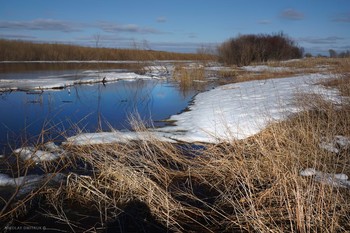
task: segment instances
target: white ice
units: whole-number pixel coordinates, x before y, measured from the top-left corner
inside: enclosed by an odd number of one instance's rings
[[[336,101],[339,94],[336,90],[327,89],[315,84],[323,79],[329,78],[332,76],[317,74],[310,74],[308,75],[285,78],[253,81],[224,85],[203,93],[198,94],[195,98],[192,105],[189,106],[189,110],[178,115],[174,115],[170,117],[170,121],[175,121],[176,126],[170,126],[151,130],[157,138],[163,141],[165,137],[176,141],[213,143],[238,139],[243,139],[253,135],[259,132],[263,129],[271,122],[284,119],[291,114],[302,110],[293,104],[295,93],[312,93],[319,94],[326,98]],[[109,143],[120,140],[120,138],[128,139],[132,133],[118,133],[118,140],[114,132],[110,133],[86,134],[79,135],[68,139],[70,142],[74,141],[74,144],[87,144],[105,141]]]
[[[41,90],[59,88],[64,88],[75,85],[80,84],[88,84],[102,82],[102,81],[109,82],[113,82],[121,80],[126,80],[149,79],[154,79],[158,78],[157,76],[141,75],[131,72],[115,72],[111,71],[107,72],[101,71],[86,71],[76,75],[69,74],[65,75],[49,76],[40,77],[36,79],[0,79],[0,92],[22,90]]]

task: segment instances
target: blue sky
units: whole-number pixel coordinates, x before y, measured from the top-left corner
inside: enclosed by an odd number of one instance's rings
[[[282,31],[293,39],[308,52],[315,54],[328,54],[329,48],[339,51],[350,50],[350,0],[202,0],[83,0],[0,0],[1,4],[0,13],[0,38],[28,40],[33,41],[54,42],[95,46],[97,41],[99,47],[114,47],[118,48],[133,47],[161,50],[187,52],[194,52],[201,46],[215,46],[223,41],[241,34],[276,33]]]

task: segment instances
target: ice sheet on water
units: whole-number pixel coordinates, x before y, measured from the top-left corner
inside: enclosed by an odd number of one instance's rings
[[[20,90],[39,90],[59,88],[64,88],[78,84],[88,84],[102,82],[113,82],[121,80],[153,79],[159,78],[156,76],[142,75],[131,72],[102,71],[90,71],[74,74],[65,74],[55,75],[41,76],[36,79],[0,79],[0,92]]]

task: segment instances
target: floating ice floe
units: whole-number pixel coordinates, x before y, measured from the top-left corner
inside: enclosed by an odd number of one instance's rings
[[[326,138],[322,138],[320,143],[319,144],[320,148],[332,153],[338,153],[342,150],[346,150],[346,149],[350,148],[350,138],[345,136],[337,135],[331,140],[330,140]]]
[[[44,144],[44,146],[43,146],[45,150],[40,150],[36,148],[32,147],[24,147],[14,150],[14,153],[19,155],[22,160],[26,161],[30,160],[35,162],[37,163],[45,161],[52,161],[61,158],[65,154],[64,150],[59,147],[52,142],[51,142]]]
[[[342,173],[336,174],[330,173],[326,173],[319,171],[318,171],[313,168],[308,168],[306,169],[301,171],[300,174],[302,176],[313,176],[314,180],[322,183],[336,187],[350,188],[350,182],[347,175]]]

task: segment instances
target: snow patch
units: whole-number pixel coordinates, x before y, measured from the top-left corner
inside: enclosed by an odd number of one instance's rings
[[[28,193],[37,188],[41,185],[44,184],[45,181],[49,181],[49,184],[53,184],[62,182],[66,176],[64,174],[60,173],[49,173],[42,175],[32,175],[22,176],[15,178],[10,177],[9,175],[0,173],[0,187],[19,187],[19,191],[17,194],[17,196],[23,195]]]
[[[342,173],[337,174],[331,173],[325,173],[317,170],[313,168],[308,168],[306,169],[301,171],[300,174],[302,176],[313,176],[313,179],[318,182],[322,183],[336,187],[350,188],[350,182],[347,175]]]
[[[290,71],[292,70],[288,67],[273,67],[265,65],[260,65],[256,66],[245,66],[241,67],[243,70],[251,72],[262,72],[266,71],[271,72],[279,72]]]
[[[345,150],[349,148],[350,148],[350,137],[346,137],[341,135],[337,135],[332,139],[330,140],[326,138],[322,138],[320,144],[319,142],[319,147],[329,152],[338,154],[341,150]]]
[[[30,160],[35,162],[38,163],[46,161],[52,161],[61,158],[65,154],[64,150],[59,147],[52,142],[51,142],[44,144],[44,150],[40,150],[36,148],[32,147],[24,147],[14,150],[14,153],[19,155],[20,158],[25,161],[29,161]]]
[[[174,143],[175,141],[168,138],[157,132],[101,132],[97,133],[85,133],[70,137],[62,144],[77,145],[91,145],[100,144],[123,143],[127,143],[131,141],[140,141],[138,140],[147,141],[151,141],[155,139],[161,141]]]

